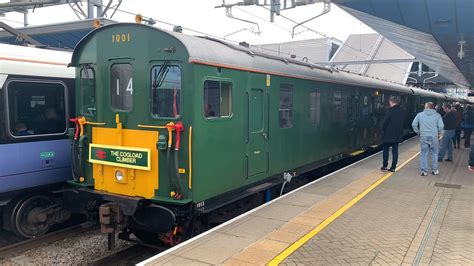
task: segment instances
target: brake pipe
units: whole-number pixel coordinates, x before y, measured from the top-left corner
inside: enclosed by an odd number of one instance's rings
[[[78,118],[76,117],[77,118],[73,118],[69,119],[69,121],[74,123],[75,125],[75,129],[74,140],[78,140],[79,134],[80,129],[79,128]]]
[[[177,122],[175,126],[176,134],[176,138],[175,151],[179,151],[180,147],[180,132],[184,131],[184,128],[182,122],[178,122],[178,124]]]
[[[84,117],[79,117],[78,119],[79,129],[80,127],[80,132],[79,136],[82,136],[80,137],[84,136],[84,126],[87,122],[86,118]]]
[[[176,126],[175,125],[173,122],[168,122],[170,123],[166,124],[166,128],[168,132],[168,149],[171,149],[172,145],[172,133],[175,129]]]
[[[102,126],[106,125],[106,123],[100,122],[93,122],[87,121],[87,120],[83,115],[82,117],[78,117],[73,119],[70,119],[70,121],[75,123],[76,124],[76,128],[75,139],[76,141],[78,138],[78,136],[84,136],[85,133],[84,128],[85,125],[89,125]],[[79,135],[78,133],[79,131]]]
[[[182,122],[179,122],[175,124],[176,137],[175,148],[174,160],[175,158],[175,169],[178,186],[178,193],[173,197],[176,199],[180,199],[182,198],[181,191],[181,186],[179,168],[179,163],[178,156],[180,148],[180,140],[181,132],[185,130],[184,129]]]

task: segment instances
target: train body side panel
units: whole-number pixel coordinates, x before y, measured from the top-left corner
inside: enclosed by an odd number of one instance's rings
[[[7,144],[0,145],[0,193],[9,192],[21,189],[51,184],[69,180],[71,176],[70,161],[70,150],[69,139],[63,139],[59,140],[41,141]]]
[[[223,68],[219,70],[214,66],[195,65],[193,73],[193,129],[193,201],[198,202],[218,196],[224,193],[244,187],[290,170],[318,162],[321,166],[357,149],[380,143],[381,137],[381,127],[389,96],[399,96],[399,92],[385,91],[368,88],[358,88],[352,86],[277,76],[270,76],[270,82],[266,83],[267,75],[263,74]],[[206,80],[215,80],[232,83],[232,116],[207,120],[203,114],[203,85]],[[256,114],[250,108],[254,89],[263,89],[263,128],[261,132],[266,136],[264,143],[265,150],[258,153],[266,153],[265,171],[256,174],[249,159],[254,151],[251,142],[251,116]],[[292,88],[292,127],[280,128],[280,94],[282,88]],[[318,117],[315,124],[310,122],[310,93],[318,93]],[[190,104],[188,97],[186,105]]]

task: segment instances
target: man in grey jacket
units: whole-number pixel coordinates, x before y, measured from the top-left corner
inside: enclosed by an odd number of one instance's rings
[[[428,172],[428,157],[430,153],[431,155],[432,165],[431,169],[433,175],[439,175],[438,164],[438,137],[441,133],[444,127],[444,124],[441,116],[434,109],[434,104],[431,102],[426,102],[424,111],[417,114],[412,123],[413,130],[419,135],[421,149],[420,160],[421,175],[426,176]]]

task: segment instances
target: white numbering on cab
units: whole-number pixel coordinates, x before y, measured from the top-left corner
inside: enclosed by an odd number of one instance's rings
[[[130,79],[127,86],[125,91],[128,92],[130,92],[130,95],[133,95],[133,78],[130,78]],[[119,95],[120,95],[120,80],[118,79],[116,79],[116,94]]]

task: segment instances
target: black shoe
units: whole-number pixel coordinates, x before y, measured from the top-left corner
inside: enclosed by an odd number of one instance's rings
[[[453,162],[453,160],[449,159],[444,160],[447,162]]]
[[[380,170],[385,172],[386,170],[387,172],[387,168],[385,167],[381,167]]]
[[[390,172],[395,172],[396,169],[395,168],[391,168],[387,170]]]
[[[438,159],[438,162],[442,162],[442,159]]]

